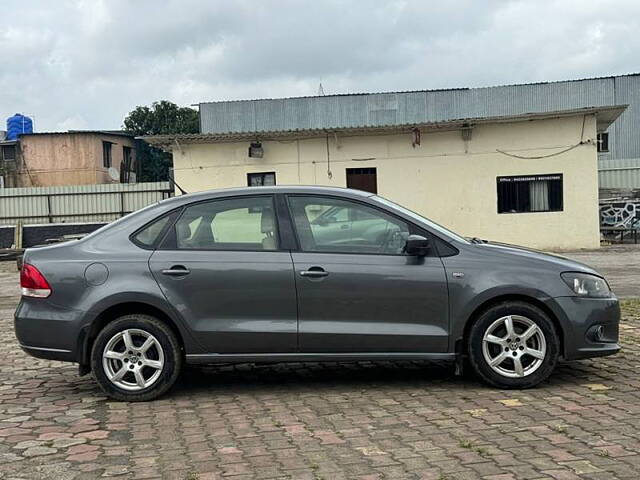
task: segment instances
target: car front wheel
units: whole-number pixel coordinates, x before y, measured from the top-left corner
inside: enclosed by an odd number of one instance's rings
[[[537,307],[528,303],[512,301],[499,304],[485,311],[472,325],[468,344],[470,361],[477,374],[487,383],[500,388],[529,388],[535,386],[549,377],[557,362],[560,350],[560,339],[553,323],[546,313]]]
[[[98,335],[93,345],[91,357],[92,367],[96,380],[105,393],[115,399],[125,401],[145,401],[155,399],[167,391],[174,383],[179,373],[182,361],[179,345],[175,335],[167,325],[152,316],[135,314],[121,317],[107,325]]]

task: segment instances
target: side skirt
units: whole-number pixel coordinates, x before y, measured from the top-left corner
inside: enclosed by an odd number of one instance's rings
[[[321,362],[386,361],[427,360],[448,360],[452,361],[456,359],[456,353],[414,353],[410,352],[406,353],[366,353],[267,353],[261,354],[257,353],[243,354],[186,354],[186,363],[191,364],[234,363],[263,362],[269,363],[288,362]]]

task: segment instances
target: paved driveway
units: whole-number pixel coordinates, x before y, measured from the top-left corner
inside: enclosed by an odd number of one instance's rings
[[[23,354],[15,343],[11,318],[17,298],[16,273],[0,273],[0,478],[46,478],[67,479],[100,477],[201,479],[224,478],[358,479],[391,478],[440,479],[584,479],[640,478],[640,302],[626,302],[622,330],[623,353],[615,357],[561,365],[548,383],[529,391],[502,391],[488,388],[474,380],[454,377],[452,365],[414,362],[401,364],[378,363],[216,367],[189,369],[168,396],[152,403],[130,404],[107,401],[89,377],[78,378],[73,365],[34,359]]]
[[[560,254],[589,265],[594,268],[606,277],[612,289],[619,298],[640,297],[640,244],[636,245],[615,245],[602,248],[598,250],[570,252]]]

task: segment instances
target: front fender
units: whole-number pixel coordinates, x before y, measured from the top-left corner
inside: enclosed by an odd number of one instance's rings
[[[443,258],[448,280],[450,316],[450,351],[455,351],[455,342],[463,337],[467,323],[477,309],[490,302],[502,298],[507,299],[512,298],[529,299],[549,308],[554,298],[567,293],[568,289],[560,277],[563,266],[537,259],[528,259],[515,255],[499,254],[485,248],[462,248],[459,255]]]
[[[459,293],[454,291],[450,288],[451,333],[451,337],[452,343],[449,347],[453,348],[455,341],[463,337],[464,331],[468,321],[472,318],[473,314],[485,305],[493,302],[501,298],[506,300],[510,298],[515,299],[529,299],[546,305],[554,300],[541,290],[519,285],[501,285],[478,292],[472,294],[463,289]]]

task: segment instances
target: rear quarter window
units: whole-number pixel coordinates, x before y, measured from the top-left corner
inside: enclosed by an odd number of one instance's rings
[[[169,225],[173,223],[176,213],[176,212],[163,216],[153,221],[145,226],[133,235],[132,235],[131,240],[137,245],[143,248],[154,248],[160,240]]]

